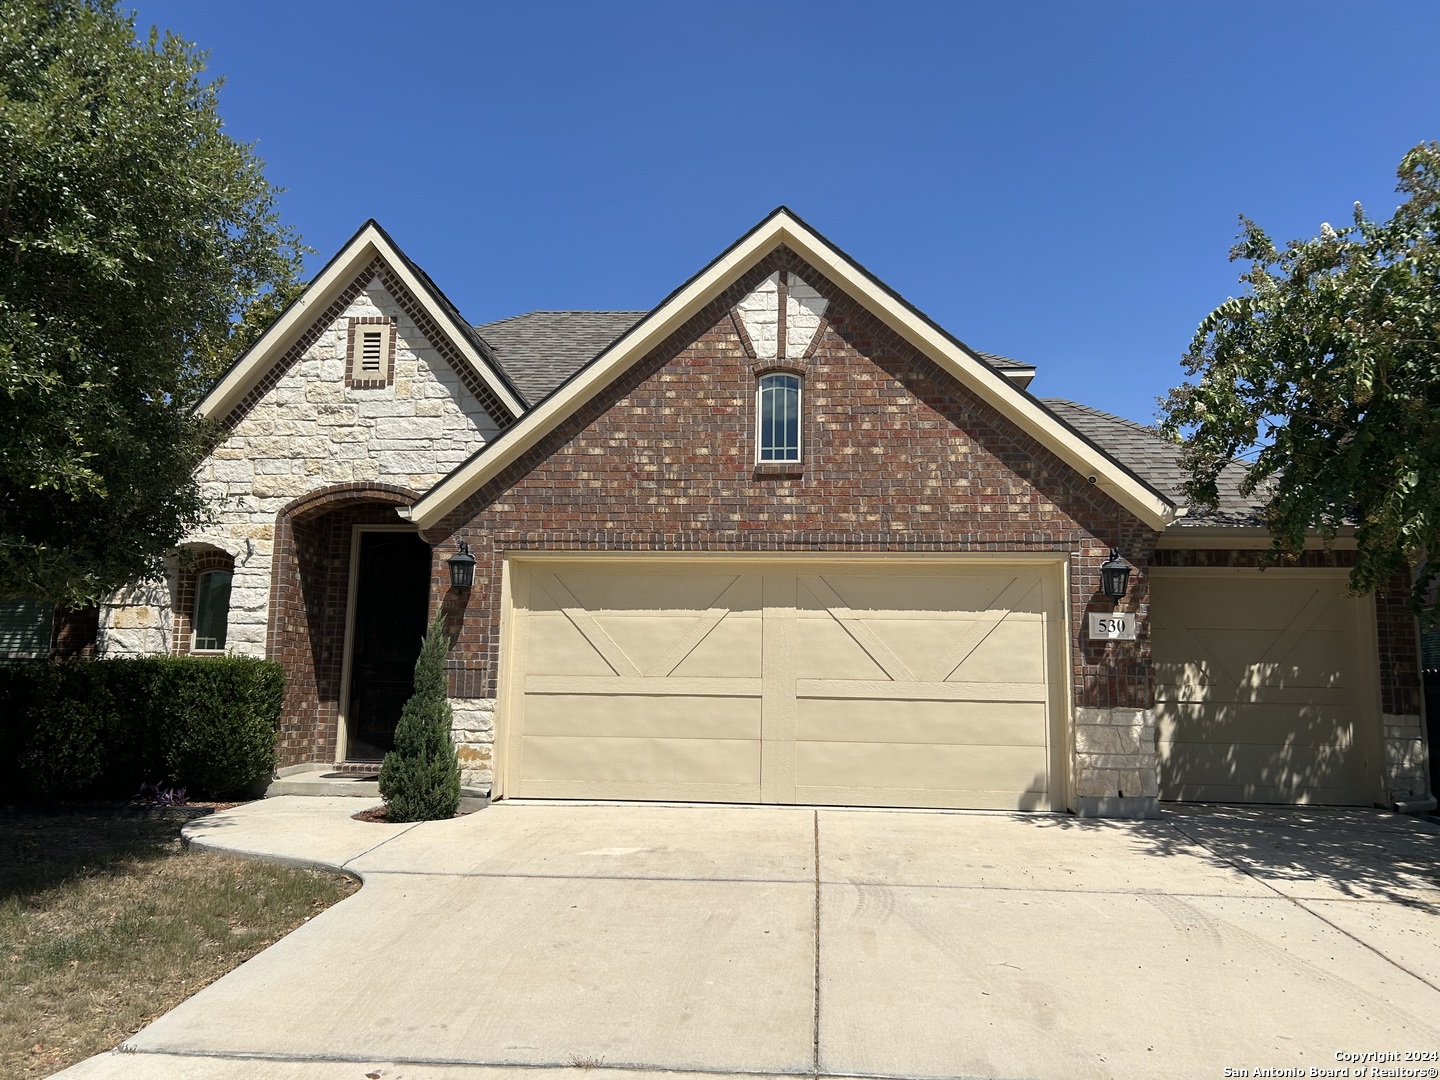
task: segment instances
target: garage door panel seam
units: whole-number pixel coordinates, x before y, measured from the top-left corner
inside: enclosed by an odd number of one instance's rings
[[[1023,602],[1038,585],[1038,579],[1024,580],[1017,576],[1008,583],[984,613],[984,617],[971,624],[947,653],[923,679],[929,682],[944,682],[951,678],[968,659],[1005,620],[1019,603]]]
[[[553,601],[559,605],[563,613],[588,642],[619,676],[639,677],[642,673],[620,647],[583,607],[578,600],[555,574],[536,574],[536,580]]]
[[[915,678],[909,669],[877,635],[847,606],[845,602],[821,576],[801,575],[798,580],[841,626],[850,636],[886,673],[893,680],[899,682],[915,682]]]
[[[1198,662],[1209,662],[1230,684],[1239,682],[1223,663],[1217,658],[1179,621],[1171,621],[1169,608],[1157,603],[1152,594],[1151,605],[1152,626],[1157,633],[1162,630],[1173,638],[1179,644],[1181,653],[1192,658],[1192,665],[1198,669]]]
[[[1260,662],[1280,664],[1285,662],[1304,637],[1339,598],[1334,595],[1327,597],[1322,589],[1316,589],[1264,654]]]
[[[704,642],[715,629],[731,612],[732,608],[722,604],[743,579],[743,575],[737,575],[721,592],[708,608],[676,642],[669,652],[643,674],[652,677],[667,677],[696,649]]]

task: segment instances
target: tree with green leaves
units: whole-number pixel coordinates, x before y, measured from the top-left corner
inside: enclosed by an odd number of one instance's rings
[[[449,700],[445,662],[451,643],[440,613],[427,630],[416,666],[413,695],[405,705],[396,728],[394,750],[385,756],[379,776],[379,787],[390,821],[416,821],[452,818],[457,811],[460,795],[460,772],[452,736],[453,714]]]
[[[1239,460],[1242,492],[1263,502],[1262,521],[1273,537],[1272,560],[1296,556],[1313,530],[1328,539],[1352,525],[1359,555],[1349,583],[1356,592],[1370,592],[1407,567],[1420,567],[1411,600],[1418,613],[1440,568],[1440,144],[1428,141],[1411,149],[1400,162],[1398,191],[1407,197],[1387,222],[1373,222],[1356,202],[1352,224],[1338,230],[1323,224],[1318,238],[1290,241],[1282,251],[1256,223],[1242,217],[1242,234],[1230,258],[1249,261],[1245,294],[1222,303],[1201,323],[1184,362],[1189,380],[1163,399],[1162,431],[1184,442],[1181,459],[1190,476],[1186,493],[1199,504],[1215,505],[1220,473]]]
[[[217,108],[220,83],[202,81],[206,55],[172,34],[136,38],[134,20],[108,0],[0,0],[0,598],[26,595],[77,607],[161,569],[166,555],[207,511],[194,472],[214,436],[192,409],[214,377],[258,334],[260,320],[297,295],[303,247],[277,216],[276,194],[252,148],[226,135]]]

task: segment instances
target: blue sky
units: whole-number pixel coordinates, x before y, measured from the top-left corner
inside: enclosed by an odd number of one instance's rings
[[[281,211],[314,249],[312,272],[373,215],[475,323],[539,308],[650,308],[778,204],[785,204],[967,344],[1037,364],[1035,393],[1072,398],[1149,423],[1157,397],[1182,377],[1179,360],[1199,319],[1239,286],[1227,255],[1242,211],[1281,239],[1317,233],[1321,221],[1347,221],[1355,199],[1383,218],[1395,207],[1394,170],[1406,148],[1440,134],[1440,3],[1425,2],[965,3],[418,3],[153,0],[136,5],[138,25],[168,27],[211,51],[210,71],[226,78],[220,108],[234,137],[257,142],[272,180],[287,189]]]

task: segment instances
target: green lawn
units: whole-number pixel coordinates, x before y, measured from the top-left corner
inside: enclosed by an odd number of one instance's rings
[[[0,810],[0,1077],[43,1077],[124,1040],[141,1027],[358,887],[354,880],[342,875],[297,869],[188,849],[180,839],[180,825],[197,810],[139,811],[101,809],[65,811]]]

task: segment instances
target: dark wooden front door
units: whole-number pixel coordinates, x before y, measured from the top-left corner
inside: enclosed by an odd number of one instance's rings
[[[431,548],[415,534],[392,532],[362,532],[360,538],[347,717],[347,761],[379,761],[393,746],[394,730],[404,704],[412,693],[414,669],[427,623]]]

